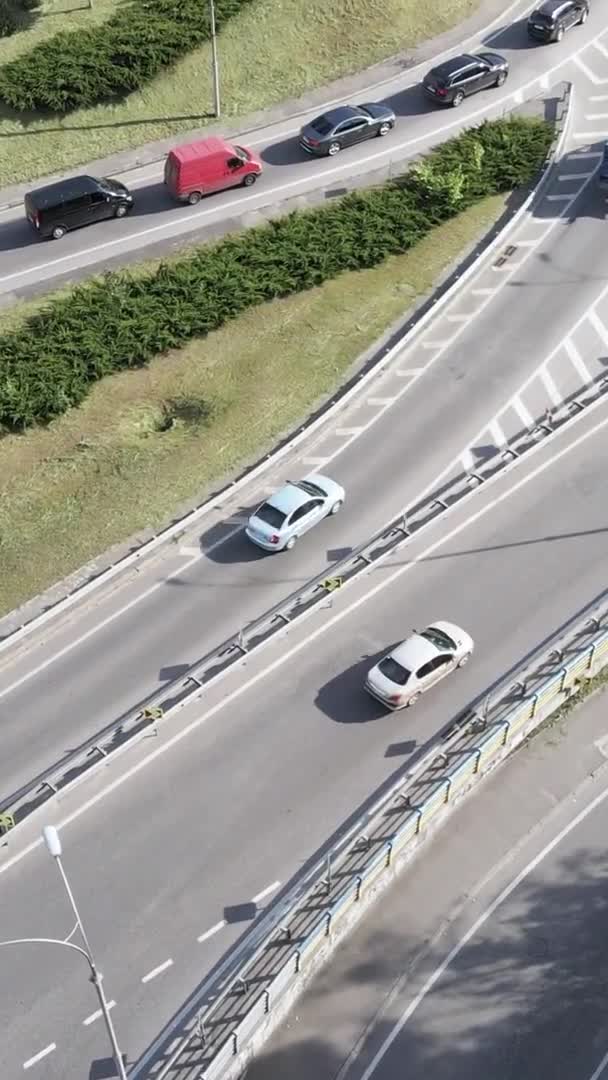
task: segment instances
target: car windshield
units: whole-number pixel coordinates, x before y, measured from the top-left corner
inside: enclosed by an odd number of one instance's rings
[[[100,183],[103,187],[112,192],[116,192],[122,190],[120,186],[114,181],[108,178],[101,178]]]
[[[259,507],[255,514],[256,517],[277,530],[282,526],[286,518],[285,514],[277,508],[266,502]]]
[[[540,11],[535,11],[530,17],[530,21],[535,21],[549,25],[554,22],[554,15]]]
[[[307,480],[303,480],[294,485],[308,494],[314,497],[326,497],[327,493],[317,485]]]
[[[379,671],[389,680],[397,685],[404,686],[407,682],[410,676],[411,672],[406,669],[392,657],[388,656],[381,660],[378,666]]]
[[[310,126],[313,130],[322,135],[326,135],[333,130],[333,125],[329,122],[325,116],[321,116],[311,122]]]
[[[235,154],[235,156],[239,157],[241,161],[246,162],[250,160],[250,156],[246,150],[242,147],[236,145],[233,147]]]
[[[456,642],[448,635],[443,631],[435,627],[430,627],[421,632],[421,636],[440,649],[446,649],[455,651],[457,647]]]

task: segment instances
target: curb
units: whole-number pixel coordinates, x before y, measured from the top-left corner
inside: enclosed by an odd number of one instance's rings
[[[134,567],[164,544],[177,539],[179,535],[221,505],[222,500],[241,490],[245,485],[258,477],[320,428],[329,418],[346,405],[374,378],[378,375],[400,350],[407,346],[441,308],[446,305],[477,270],[480,260],[501,245],[508,234],[516,227],[535,201],[542,196],[567,137],[571,115],[574,89],[572,83],[561,83],[562,93],[558,100],[555,135],[537,183],[504,227],[484,247],[483,242],[472,260],[465,258],[448,280],[406,324],[405,330],[391,346],[369,364],[365,370],[292,434],[287,436],[275,450],[266,454],[232,481],[206,499],[202,504],[140,542],[134,537],[121,546],[129,546],[131,550],[100,570],[94,560],[53,586],[46,592],[32,598],[0,620],[0,655],[7,649],[90,595],[93,591]],[[40,605],[44,609],[3,634],[2,625],[16,622],[27,609]],[[48,595],[56,590],[65,591],[63,596],[53,601]]]

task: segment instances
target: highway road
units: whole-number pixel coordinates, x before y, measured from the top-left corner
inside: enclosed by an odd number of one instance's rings
[[[509,238],[516,251],[502,268],[496,268],[497,252],[487,255],[476,272],[435,319],[344,409],[337,412],[317,434],[191,530],[189,534],[110,588],[98,590],[89,602],[30,636],[25,646],[0,655],[0,702],[3,730],[0,790],[7,794],[186,669],[190,664],[379,529],[436,482],[474,464],[552,408],[566,408],[569,398],[584,384],[604,378],[608,336],[608,294],[605,277],[606,255],[603,231],[597,227],[605,209],[592,184],[595,152],[572,145],[546,195]],[[307,536],[293,552],[269,558],[250,546],[242,533],[247,514],[269,488],[317,468],[333,474],[347,489],[344,511]]]
[[[304,197],[321,188],[339,188],[352,178],[399,163],[468,126],[499,115],[525,97],[534,97],[559,79],[574,77],[588,84],[590,92],[607,81],[608,63],[605,47],[607,30],[597,5],[587,23],[568,34],[561,43],[543,48],[528,42],[524,19],[518,17],[532,5],[524,3],[507,7],[508,17],[488,32],[466,43],[468,50],[488,48],[504,53],[512,68],[505,87],[468,99],[457,111],[438,109],[424,99],[419,84],[427,66],[412,69],[367,92],[362,90],[358,100],[380,99],[394,108],[398,119],[395,129],[388,138],[343,152],[338,159],[309,160],[299,148],[297,138],[300,127],[323,109],[318,107],[295,120],[287,118],[240,140],[260,154],[266,170],[252,190],[234,190],[207,198],[196,208],[173,205],[162,184],[162,162],[118,175],[136,192],[136,209],[129,219],[110,221],[101,228],[82,229],[66,236],[60,243],[35,243],[21,207],[0,212],[0,249],[3,269],[0,273],[0,295],[9,298],[43,291],[143,255],[148,256],[263,220],[265,210],[275,211],[279,203]]]
[[[138,1057],[180,1001],[184,1001],[259,911],[272,901],[343,822],[426,745],[433,735],[555,629],[605,588],[606,481],[604,464],[608,443],[608,411],[602,402],[489,485],[363,579],[335,597],[332,604],[257,657],[253,656],[206,696],[205,707],[185,709],[176,723],[132,748],[109,768],[65,796],[56,812],[66,850],[65,861],[115,1007],[115,1020],[130,1061]],[[31,1073],[52,1080],[76,1077],[107,1054],[99,1019],[87,1022],[97,1007],[81,966],[58,950],[51,965],[32,947],[7,951],[0,972],[0,995],[5,1003],[4,1074],[19,1076],[24,1063],[55,1044]],[[439,616],[463,623],[478,642],[474,662],[407,713],[386,715],[361,690],[365,670],[383,650],[414,627]],[[40,847],[21,847],[46,819],[27,822],[16,847],[2,849],[3,937],[64,936],[72,929],[55,870]]]
[[[563,723],[538,733],[525,752],[514,755],[469,801],[460,805],[451,821],[369,914],[295,1006],[292,1014],[246,1074],[247,1080],[397,1080],[468,1080],[482,1076],[500,1080],[605,1080],[608,1073],[608,1023],[605,1010],[607,965],[606,832],[608,825],[608,764],[606,760],[606,700],[603,694],[586,703]]]

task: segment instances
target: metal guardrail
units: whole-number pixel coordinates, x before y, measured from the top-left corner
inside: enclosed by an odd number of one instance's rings
[[[467,711],[436,742],[417,769],[372,808],[367,829],[358,833],[327,871],[318,867],[314,882],[265,937],[204,1013],[198,1015],[191,1029],[168,1058],[153,1065],[147,1075],[152,1080],[227,1080],[238,1075],[251,1055],[254,1041],[258,1048],[337,941],[396,870],[428,835],[429,826],[538,724],[573,695],[585,679],[591,678],[608,664],[608,604],[543,654],[542,660],[523,672],[521,678],[494,702],[487,701],[481,710]]]
[[[573,416],[608,393],[608,376],[587,386],[553,413],[546,413],[538,422],[527,428],[472,472],[457,474],[424,499],[412,504],[400,516],[342,559],[247,625],[192,665],[187,672],[152,695],[141,704],[107,726],[0,802],[0,835],[8,833],[45,802],[129,742],[143,736],[150,728],[187,704],[245,657],[260,648],[321,604],[336,589],[349,583],[448,512],[474,490],[503,470],[549,435],[563,427]]]

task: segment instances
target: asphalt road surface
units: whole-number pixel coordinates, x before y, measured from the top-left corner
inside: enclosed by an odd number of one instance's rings
[[[266,905],[276,898],[328,838],[404,765],[424,750],[433,735],[581,607],[605,588],[607,410],[603,402],[442,521],[334,599],[334,603],[257,658],[252,657],[205,698],[205,706],[183,711],[176,723],[134,747],[106,771],[64,796],[54,822],[62,827],[66,864],[115,1007],[115,1019],[130,1062],[136,1059],[166,1021]],[[54,1043],[39,1070],[46,1080],[81,1076],[91,1061],[93,1077],[107,1051],[98,1019],[85,1024],[97,1007],[83,969],[66,949],[45,962],[38,945],[7,950],[0,971],[0,996],[5,1003],[3,1048],[6,1076],[20,1076],[23,1064]],[[361,691],[365,672],[378,656],[412,628],[440,616],[462,623],[478,642],[474,662],[406,713],[387,715]],[[3,937],[64,937],[72,928],[56,871],[40,847],[22,847],[43,822],[27,822],[16,846],[2,850]]]
[[[468,1080],[484,1076],[499,1080],[604,1080],[608,1072],[608,1021],[605,1007],[608,971],[606,890],[607,886],[608,766],[606,759],[606,694],[594,698],[561,723],[547,727],[485,783],[477,794],[459,807],[452,819],[340,949],[295,1007],[284,1026],[245,1075],[251,1080],[405,1080]]]
[[[490,90],[466,100],[458,110],[438,108],[424,99],[419,83],[430,64],[401,74],[374,91],[362,91],[357,100],[378,98],[394,108],[398,121],[390,136],[347,149],[337,158],[309,159],[298,146],[299,127],[323,110],[317,107],[308,115],[283,120],[242,139],[261,157],[266,171],[253,189],[235,189],[208,197],[195,208],[172,204],[162,182],[163,163],[118,175],[135,191],[137,201],[133,215],[69,234],[59,242],[36,243],[20,206],[0,213],[0,249],[3,269],[0,273],[0,294],[8,298],[40,292],[137,257],[148,256],[237,227],[263,221],[263,212],[285,200],[298,198],[323,188],[339,188],[348,179],[399,164],[467,126],[500,115],[524,97],[535,97],[560,79],[575,78],[586,97],[604,84],[608,63],[603,43],[607,29],[598,5],[585,25],[569,32],[560,43],[545,47],[529,43],[522,17],[466,43],[468,51],[489,48],[503,53],[510,61],[510,75],[504,87]],[[516,12],[524,12],[531,5],[522,3]]]
[[[179,545],[169,543],[158,556],[110,588],[100,589],[88,603],[32,634],[25,646],[0,657],[0,704],[3,732],[0,788],[6,796],[112,720],[185,671],[189,665],[381,528],[426,490],[490,454],[550,408],[565,407],[578,388],[605,376],[608,329],[607,259],[604,232],[597,226],[604,207],[591,182],[595,160],[574,150],[565,157],[556,180],[533,214],[526,217],[509,240],[517,251],[502,269],[496,269],[496,252],[488,256],[451,303],[347,408],[338,411],[313,438],[191,530]],[[344,511],[306,536],[293,552],[271,557],[258,552],[244,537],[243,522],[268,488],[318,468],[336,477],[347,489]]]

